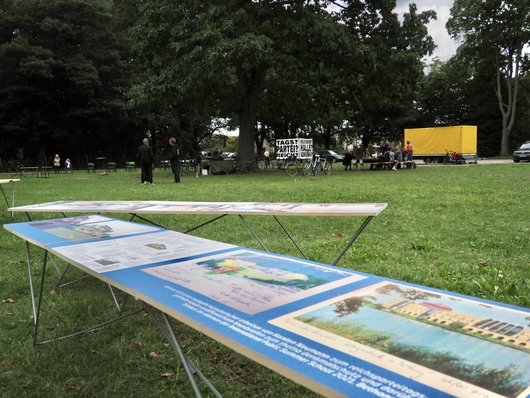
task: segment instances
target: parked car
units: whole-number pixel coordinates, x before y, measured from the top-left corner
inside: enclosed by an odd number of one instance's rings
[[[331,150],[322,150],[318,152],[321,157],[324,158],[324,157],[329,159],[327,160],[333,163],[338,162],[342,162],[343,158],[344,160],[344,155],[336,153],[335,151]]]
[[[527,160],[525,161],[530,161],[530,141],[527,141],[521,145],[518,149],[513,152],[513,160],[516,164],[517,162]]]

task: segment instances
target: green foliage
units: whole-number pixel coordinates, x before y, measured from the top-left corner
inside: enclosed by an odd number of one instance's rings
[[[464,43],[461,49],[470,57],[487,68],[489,77],[488,81],[493,89],[502,118],[501,155],[509,155],[510,136],[517,116],[517,105],[519,98],[519,83],[521,76],[529,72],[528,53],[524,50],[530,41],[530,3],[526,0],[489,0],[478,2],[467,0],[456,0],[451,9],[451,16],[447,24],[448,31],[454,37],[464,37]]]
[[[4,158],[12,155],[17,147],[26,147],[27,156],[45,163],[51,151],[60,151],[68,149],[72,157],[82,144],[85,153],[117,147],[120,139],[120,127],[128,123],[125,111],[126,96],[130,77],[126,43],[117,37],[108,1],[64,0],[32,0],[4,3],[5,15],[0,22],[0,31],[4,32],[0,39],[0,129],[7,145],[3,145],[0,154]]]
[[[373,132],[396,131],[401,120],[411,111],[413,95],[422,73],[420,57],[433,51],[433,43],[424,26],[435,15],[431,12],[418,13],[411,7],[402,27],[393,11],[396,2],[387,1],[365,4],[345,1],[345,10],[331,15],[325,8],[325,2],[301,1],[273,2],[205,2],[164,0],[143,3],[141,17],[134,31],[138,53],[145,60],[146,72],[145,80],[134,89],[135,97],[165,105],[180,114],[185,114],[192,125],[199,121],[204,124],[216,117],[232,118],[239,127],[238,152],[243,163],[254,158],[254,141],[257,121],[262,126],[256,138],[259,153],[265,135],[271,140],[296,135],[320,137],[322,146],[329,148],[335,144],[332,137],[348,121],[358,128],[341,131],[343,138],[363,131],[368,142],[373,136]]]

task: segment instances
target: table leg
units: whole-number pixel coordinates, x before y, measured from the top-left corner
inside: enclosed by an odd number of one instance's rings
[[[222,398],[222,396],[205,376],[184,353],[177,339],[166,314],[162,312],[162,316],[163,322],[160,321],[155,315],[150,306],[146,303],[144,303],[144,307],[149,314],[151,318],[174,349],[177,352],[185,370],[187,376],[191,384],[197,398],[201,398],[202,396],[194,376],[197,375],[206,385],[216,398]]]
[[[31,258],[30,255],[29,242],[26,242],[26,250],[28,271],[30,290],[34,324],[33,346],[41,345],[60,340],[92,332],[114,322],[143,311],[143,307],[127,313],[123,313],[127,297],[121,307],[113,295],[115,302],[119,310],[119,315],[113,318],[82,330],[69,334],[42,341],[38,341],[41,305],[42,305],[44,288],[45,276],[48,257],[50,253],[46,250],[44,252],[44,257],[42,263],[42,271],[40,283],[37,294],[38,294],[38,298],[35,297],[35,291],[33,278]]]
[[[0,184],[0,189],[4,198],[7,208],[16,206],[15,205],[15,189],[14,182],[12,182],[12,206],[10,206],[10,204],[6,194],[3,188],[3,184]],[[12,221],[14,221],[14,214],[13,212],[9,212]]]
[[[284,232],[299,251],[306,260],[308,260],[307,256],[305,254],[297,243],[287,230],[285,227],[275,215],[273,215],[273,217],[277,222],[280,226]]]
[[[362,224],[354,233],[350,239],[343,248],[332,263],[331,264],[331,265],[335,266],[349,248],[358,237],[374,216],[368,216]]]

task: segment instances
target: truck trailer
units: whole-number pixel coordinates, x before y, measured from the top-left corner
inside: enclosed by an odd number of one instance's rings
[[[477,163],[477,126],[461,125],[459,126],[419,128],[410,128],[404,130],[404,147],[409,140],[413,146],[413,158],[416,160],[424,160],[425,163]]]

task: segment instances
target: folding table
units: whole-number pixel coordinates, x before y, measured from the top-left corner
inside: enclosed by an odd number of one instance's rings
[[[178,353],[196,396],[202,397],[201,380],[217,398],[222,395],[183,352],[169,320],[174,318],[226,346],[314,391],[329,397],[462,398],[527,397],[530,392],[530,329],[528,325],[530,309],[512,306],[407,283],[287,256],[230,245],[157,227],[96,215],[82,215],[77,217],[3,225],[5,229],[26,241],[34,322],[34,342],[38,345],[39,323],[48,252],[83,271],[139,300]],[[45,254],[42,262],[40,286],[34,287],[29,245],[42,248]],[[163,314],[161,320],[154,316],[158,310]],[[502,384],[496,382],[499,374],[503,374]]]
[[[302,256],[308,258],[279,217],[332,217],[364,217],[362,224],[354,231],[349,239],[330,264],[336,265],[345,253],[358,237],[373,218],[378,215],[387,207],[387,203],[306,203],[274,202],[202,202],[180,201],[57,201],[10,208],[12,212],[25,212],[28,218],[31,219],[29,213],[39,212],[60,213],[64,216],[68,213],[84,213],[113,214],[124,213],[132,215],[131,221],[136,218],[153,223],[145,216],[158,214],[175,215],[214,215],[215,217],[210,220],[184,232],[189,233],[195,230],[229,215],[237,215],[254,236],[264,250],[269,251],[263,241],[256,233],[245,217],[254,215],[271,216],[276,221],[285,235],[296,247]]]

